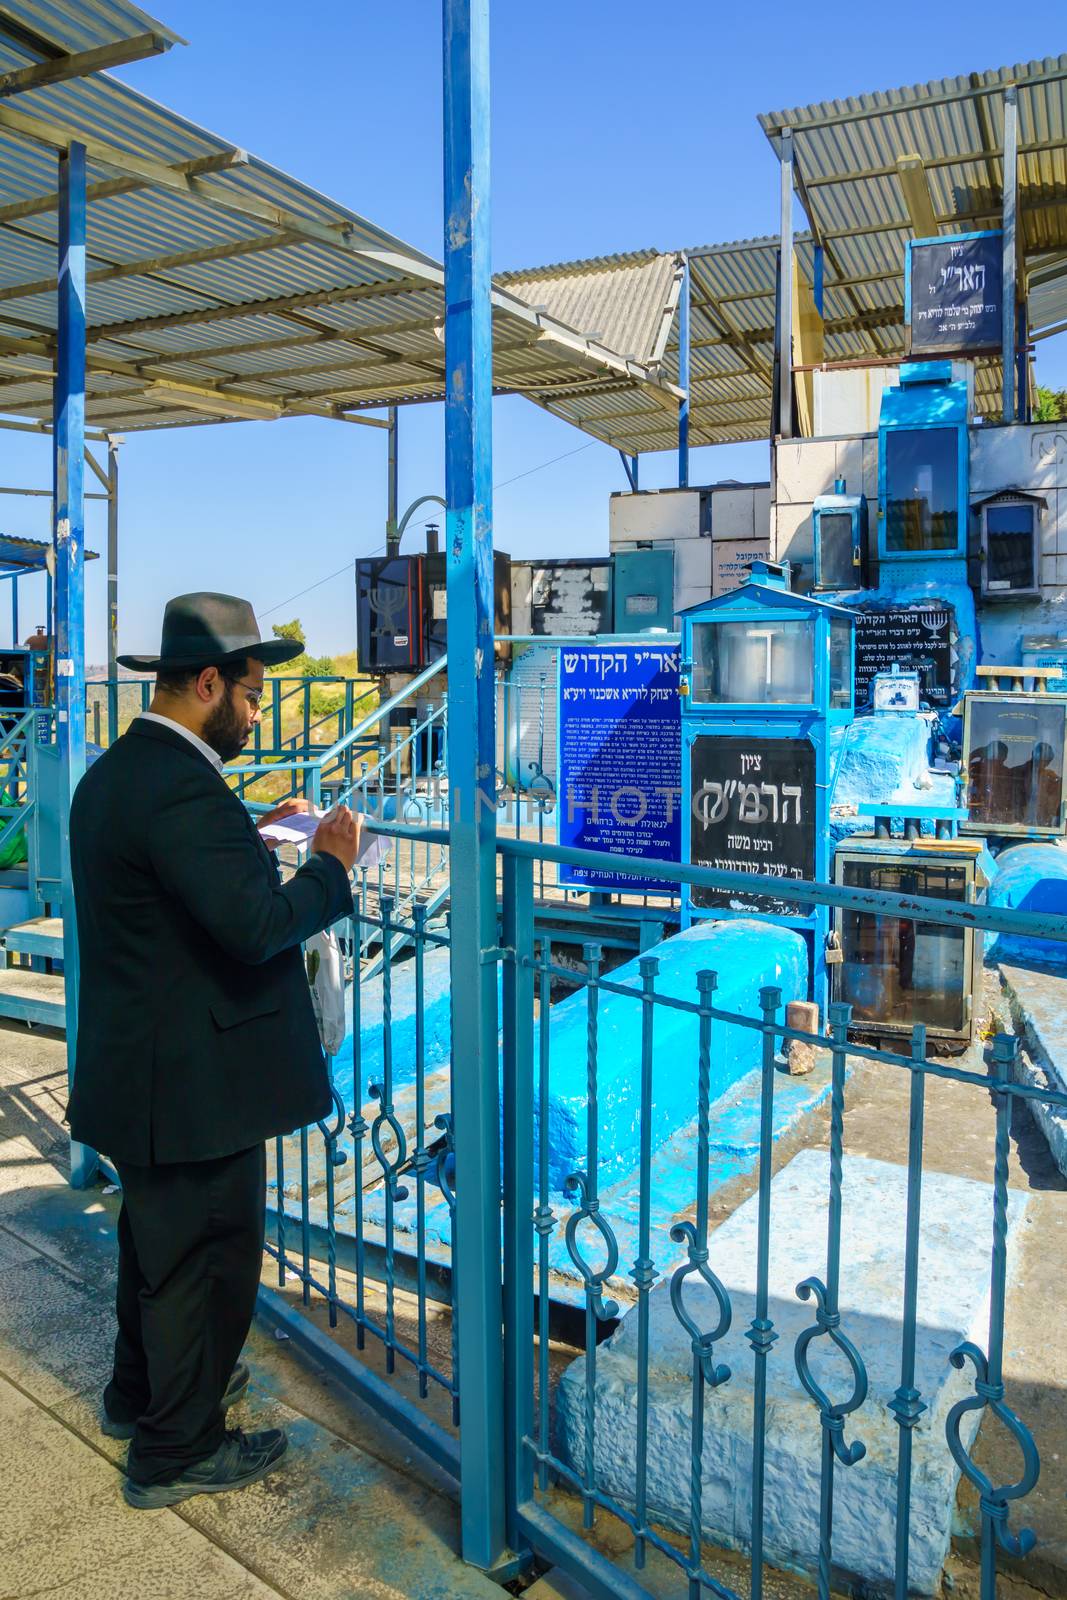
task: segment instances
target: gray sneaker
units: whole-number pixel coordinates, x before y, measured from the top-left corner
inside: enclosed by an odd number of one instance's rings
[[[221,1401],[221,1408],[224,1412],[243,1398],[250,1381],[250,1371],[246,1363],[239,1361],[235,1367]],[[101,1432],[109,1437],[121,1440],[132,1440],[137,1425],[133,1422],[121,1422],[111,1419],[104,1408],[101,1413],[100,1426]]]
[[[245,1435],[240,1429],[228,1430],[222,1443],[212,1455],[186,1468],[180,1477],[170,1483],[140,1484],[127,1478],[122,1486],[126,1503],[135,1509],[155,1509],[171,1506],[201,1493],[219,1493],[241,1488],[266,1476],[284,1456],[288,1446],[287,1436],[282,1429],[269,1429]]]

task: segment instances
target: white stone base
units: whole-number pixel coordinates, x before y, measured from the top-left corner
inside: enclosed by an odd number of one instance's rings
[[[907,1171],[889,1163],[845,1155],[840,1301],[843,1327],[867,1366],[869,1398],[846,1422],[845,1441],[862,1440],[868,1454],[852,1468],[835,1465],[834,1567],[879,1586],[892,1584],[894,1570],[896,1479],[899,1426],[888,1407],[900,1378]],[[973,1370],[950,1367],[949,1354],[964,1339],[987,1345],[992,1212],[992,1186],[928,1171],[923,1180],[916,1384],[928,1409],[914,1430],[910,1583],[913,1593],[934,1594],[948,1549],[958,1474],[947,1447],[944,1422],[951,1405],[972,1390]],[[814,1319],[813,1303],[797,1300],[795,1286],[809,1276],[825,1277],[828,1152],[806,1149],[772,1180],[770,1315],[779,1336],[768,1361],[765,1553],[773,1564],[813,1573],[818,1550],[821,1431],[818,1411],[799,1383],[793,1355],[796,1338]],[[710,1237],[710,1263],[732,1298],[732,1327],[715,1348],[716,1361],[729,1364],[733,1376],[706,1397],[702,1524],[708,1540],[747,1550],[750,1536],[753,1353],[744,1335],[754,1315],[757,1197],[753,1196]],[[650,1382],[648,1480],[650,1515],[669,1526],[687,1529],[690,1503],[691,1345],[671,1307],[668,1282],[658,1283],[650,1298]],[[600,1488],[632,1508],[634,1491],[637,1318],[632,1310],[597,1355],[596,1462]],[[563,1460],[582,1471],[584,1357],[565,1372],[557,1395],[557,1447]],[[835,1403],[851,1394],[851,1372],[824,1336],[809,1347],[811,1371]],[[689,1280],[685,1304],[703,1332],[718,1322],[710,1292]],[[1012,1191],[1009,1202],[1009,1243],[1023,1218],[1028,1197]],[[971,1438],[979,1416],[970,1412]]]

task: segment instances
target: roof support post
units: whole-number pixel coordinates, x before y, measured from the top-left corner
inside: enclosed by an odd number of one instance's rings
[[[684,260],[678,307],[679,327],[679,385],[685,393],[679,404],[678,427],[678,488],[687,488],[689,483],[689,432],[690,410],[691,352],[690,316],[691,304],[691,274],[689,261],[687,256]]]
[[[11,592],[12,626],[12,648],[17,649],[20,643],[19,634],[18,575],[12,575]]]
[[[119,486],[118,441],[110,435],[107,442],[108,507],[107,512],[107,666],[108,688],[108,740],[109,746],[118,736],[118,668],[117,657],[118,635],[118,540]]]
[[[792,129],[782,128],[779,148],[781,188],[780,257],[778,323],[779,434],[783,438],[791,438],[793,433],[792,382],[792,336],[793,314],[792,299],[793,277],[793,168],[794,158]]]
[[[56,735],[60,769],[58,808],[62,894],[68,1078],[73,1083],[76,1052],[78,993],[78,945],[71,871],[69,827],[71,797],[85,767],[84,547],[86,197],[85,192],[86,152],[84,146],[74,141],[59,157],[56,369],[53,412],[53,488],[55,580],[55,683]],[[98,1164],[94,1151],[71,1141],[71,1184],[78,1189],[91,1183]]]
[[[494,633],[491,412],[492,396],[489,128],[489,0],[443,0],[445,357],[447,632],[450,725],[449,750],[452,1040],[454,1145],[457,1176],[454,1277],[462,1346],[459,1374],[461,1429],[461,1548],[464,1559],[483,1570],[495,1566],[505,1550],[505,1463],[500,1226],[501,1211],[496,970],[494,953],[497,943]]]
[[[1017,88],[1011,84],[1005,89],[1003,99],[1004,127],[1002,220],[1003,232],[1002,368],[1003,376],[1003,421],[1008,422],[1016,421],[1015,385],[1017,270],[1016,236],[1017,188]]]
[[[387,411],[388,444],[386,549],[389,556],[395,555],[399,549],[399,537],[397,524],[398,508],[398,407],[392,405]]]
[[[619,454],[632,492],[637,492],[639,485],[639,454],[629,456],[620,449]]]

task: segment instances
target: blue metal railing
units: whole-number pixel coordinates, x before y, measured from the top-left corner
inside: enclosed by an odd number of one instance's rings
[[[766,1568],[767,1371],[786,1358],[813,1405],[819,1432],[818,1546],[813,1569],[821,1598],[835,1579],[834,1502],[843,1474],[862,1471],[862,1437],[868,1381],[861,1336],[851,1333],[838,1296],[842,1264],[842,1169],[848,1122],[844,1094],[847,1071],[861,1061],[910,1076],[898,1382],[888,1407],[898,1427],[894,1587],[900,1600],[910,1593],[914,1428],[931,1400],[916,1388],[925,1095],[930,1077],[990,1095],[995,1127],[989,1208],[990,1310],[985,1348],[965,1341],[951,1359],[976,1373],[973,1388],[949,1412],[942,1447],[979,1494],[983,1600],[995,1592],[996,1551],[1025,1557],[1033,1539],[1008,1524],[1012,1507],[1036,1482],[1039,1454],[1029,1426],[1006,1403],[1003,1364],[1008,1225],[1008,1136],[1013,1102],[1040,1103],[1067,1111],[1067,1095],[1015,1077],[1020,1041],[1001,1030],[983,1060],[930,1057],[921,1025],[899,1052],[849,1039],[849,1007],[833,1005],[825,1038],[786,1026],[780,987],[764,985],[756,1015],[716,1005],[717,974],[700,971],[689,996],[664,990],[656,957],[642,958],[637,979],[622,983],[605,972],[599,947],[587,945],[583,973],[554,961],[548,939],[537,935],[536,877],[544,862],[604,867],[605,857],[503,836],[496,841],[503,890],[499,947],[483,953],[501,978],[501,1188],[489,1182],[482,1200],[501,1215],[505,1384],[494,1402],[501,1415],[500,1456],[481,1465],[506,1477],[514,1547],[561,1565],[600,1596],[648,1595],[641,1575],[650,1560],[670,1563],[691,1600],[708,1593],[736,1600],[738,1591],[716,1572],[703,1504],[704,1464],[716,1441],[705,1429],[705,1401],[732,1379],[717,1350],[733,1314],[730,1292],[716,1275],[708,1178],[718,1116],[710,1063],[716,1029],[740,1029],[758,1041],[755,1296],[751,1325],[751,1468],[744,1486],[753,1510],[746,1540],[749,1593],[760,1596]],[[307,1131],[276,1152],[271,1255],[299,1281],[302,1301],[324,1296],[331,1324],[353,1322],[360,1357],[310,1341],[343,1380],[456,1476],[463,1316],[452,1276],[456,1185],[478,1180],[455,1170],[452,1119],[470,1109],[452,1104],[450,1042],[427,986],[449,938],[417,903],[403,916],[388,897],[358,911],[347,937],[356,950],[372,928],[384,954],[380,976],[352,986],[352,1079],[335,1068],[336,1116],[310,1145]],[[772,1153],[780,1048],[794,1041],[827,1052],[829,1107],[825,1268],[797,1288],[814,1312],[790,1356],[779,1345],[769,1291]],[[649,1490],[653,1288],[666,1276],[673,1313],[691,1347],[688,1510],[665,1525]],[[600,1005],[620,994],[640,1007],[637,1165],[627,1187],[637,1211],[620,1215],[621,1186],[603,1185]],[[765,880],[774,898],[938,926],[1067,941],[1067,918],[847,887]],[[552,1183],[550,1142],[536,1133],[551,1126],[553,999],[560,989],[583,988],[586,998],[585,1155],[562,1190]],[[688,1204],[661,1192],[652,1116],[666,1068],[656,1053],[657,1030],[669,1012],[688,1016],[693,1032],[693,1188]],[[623,1302],[636,1327],[632,1456],[619,1467],[620,1443],[597,1432],[598,1331],[614,1320]],[[568,1456],[556,1445],[556,1379],[548,1346],[564,1335],[581,1357],[583,1426]],[[1016,1484],[996,1484],[977,1461],[973,1440],[975,1415],[1000,1418],[1020,1443],[1024,1468]],[[624,859],[619,868],[704,887],[754,892],[751,876]],[[448,849],[446,829],[375,821],[371,826],[412,848]],[[631,1560],[610,1560],[586,1533],[606,1514],[631,1535]],[[296,1338],[309,1342],[300,1313],[274,1298],[268,1312]],[[431,1354],[428,1324],[449,1314],[451,1361]],[[830,1384],[817,1351],[832,1346],[844,1357],[847,1382]]]

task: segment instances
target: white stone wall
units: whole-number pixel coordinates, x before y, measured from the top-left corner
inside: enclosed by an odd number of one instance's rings
[[[613,494],[609,504],[609,545],[612,552],[645,542],[674,551],[674,604],[676,613],[710,598],[716,589],[714,573],[723,570],[727,553],[731,565],[744,558],[755,559],[768,555],[771,506],[768,484],[727,484],[678,490],[663,490]],[[716,547],[723,545],[723,560],[716,561]]]
[[[835,479],[844,477],[847,494],[865,494],[869,502],[872,536],[878,496],[877,433],[839,437],[783,441],[775,446],[776,503],[771,507],[771,544],[774,558],[801,568],[803,578],[812,579],[814,558],[812,509],[815,497],[834,492]]]

